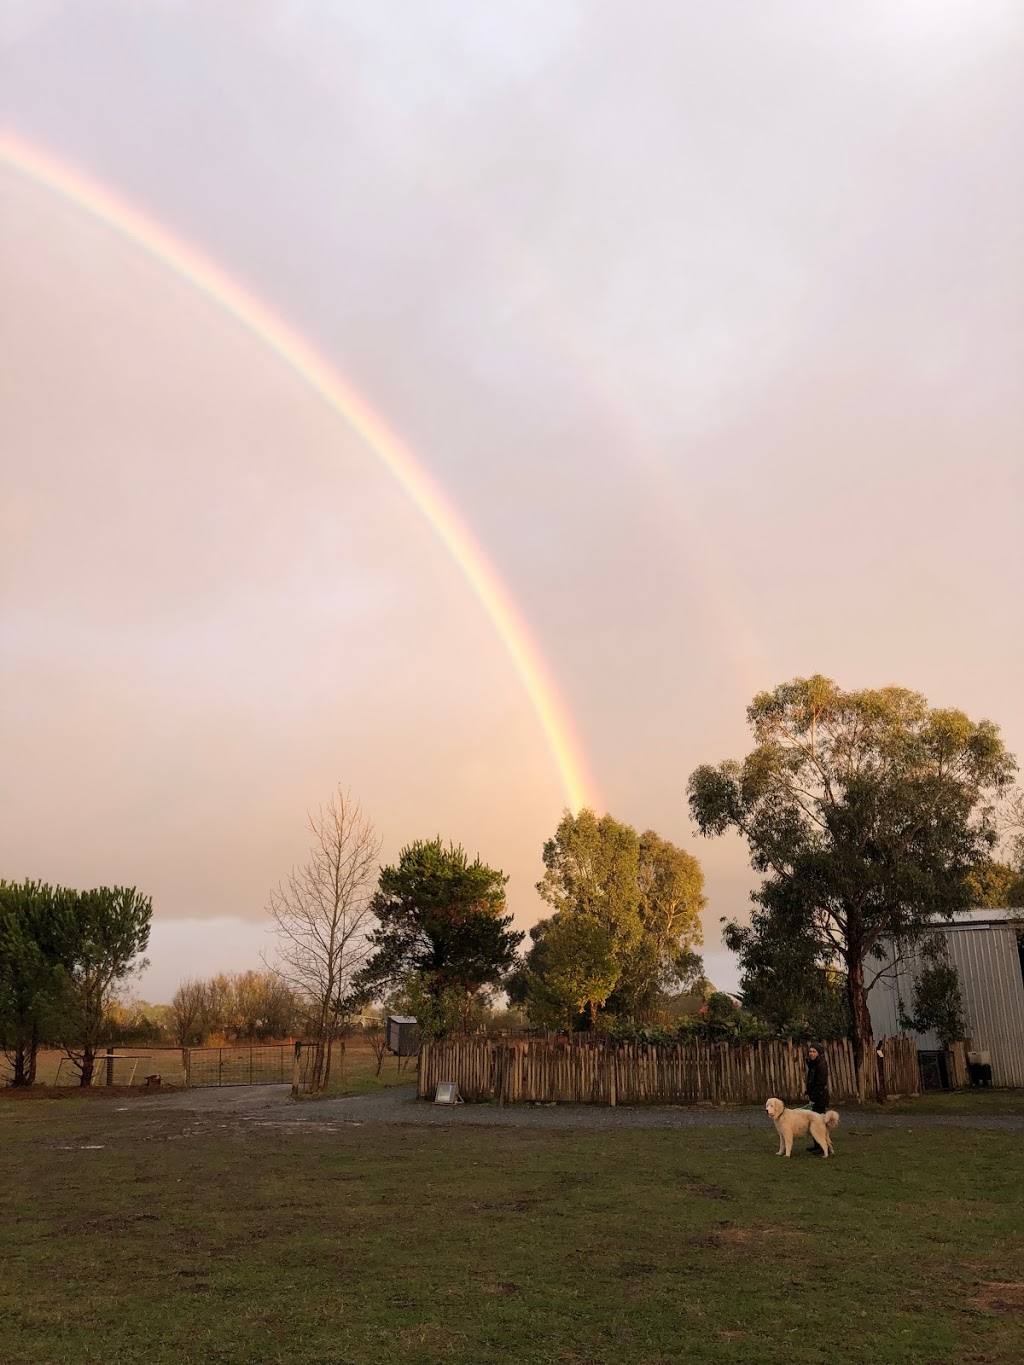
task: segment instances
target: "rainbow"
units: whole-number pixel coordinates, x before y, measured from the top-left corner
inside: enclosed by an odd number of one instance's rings
[[[147,253],[202,294],[266,346],[299,377],[358,435],[419,509],[457,565],[503,643],[534,712],[559,775],[567,805],[573,810],[599,804],[581,749],[551,673],[513,599],[465,522],[413,453],[344,376],[286,322],[207,257],[104,186],[22,138],[0,128],[0,163],[83,211]]]

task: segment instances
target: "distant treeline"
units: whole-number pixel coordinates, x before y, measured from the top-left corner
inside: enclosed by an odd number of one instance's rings
[[[166,1027],[170,1040],[182,1047],[199,1046],[218,1040],[229,1042],[251,1042],[277,1040],[303,1036],[308,1026],[307,1012],[297,994],[275,973],[249,970],[241,973],[219,974],[205,980],[187,979],[182,982],[168,1007]]]

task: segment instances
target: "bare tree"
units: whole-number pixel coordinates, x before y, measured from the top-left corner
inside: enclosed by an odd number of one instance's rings
[[[298,1011],[295,994],[285,981],[275,972],[250,971],[232,974],[229,978],[232,990],[231,1031],[235,1040],[253,1041],[273,1038],[278,1039],[292,1036]]]
[[[301,998],[308,1011],[315,1050],[309,1087],[316,1093],[329,1083],[332,1044],[340,1032],[346,997],[351,993],[355,978],[369,956],[368,934],[374,922],[369,903],[377,882],[380,842],[371,823],[363,817],[359,803],[339,787],[327,805],[308,815],[311,836],[310,859],[271,892],[268,907],[279,937],[277,972]]]
[[[379,1077],[384,1059],[388,1051],[387,1034],[384,1028],[375,1027],[366,1031],[366,1037],[376,1062],[375,1076]]]
[[[203,985],[203,1005],[202,1026],[204,1041],[216,1035],[222,1042],[231,1035],[234,1015],[234,990],[232,978],[223,972],[204,980]]]
[[[259,972],[251,970],[242,973],[220,974],[206,980],[184,979],[175,993],[170,1009],[175,1039],[182,1049],[206,1044],[212,1036],[218,1035],[236,1042],[251,1042],[292,1037],[302,1008],[290,986],[276,971]]]
[[[206,1013],[205,994],[205,984],[192,978],[186,978],[181,982],[172,999],[171,1006],[176,1041],[181,1050],[204,1042],[203,1027]]]

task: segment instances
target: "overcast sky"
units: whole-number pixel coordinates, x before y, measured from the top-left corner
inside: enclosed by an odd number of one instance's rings
[[[736,982],[719,944],[719,918],[744,913],[751,880],[741,845],[692,841],[684,785],[695,764],[745,753],[744,709],[756,689],[820,670],[847,686],[899,683],[998,723],[1022,755],[1024,418],[1024,16],[1015,0],[880,0],[876,3],[468,3],[313,0],[221,3],[0,0],[0,124],[118,193],[220,264],[329,357],[412,448],[473,529],[529,623],[581,738],[605,810],[694,850],[707,867],[709,973],[723,985]],[[442,833],[510,873],[509,901],[524,928],[542,912],[532,886],[565,797],[540,729],[493,628],[432,530],[372,454],[274,355],[180,278],[99,223],[0,164],[0,728],[0,875],[74,883],[131,882],[152,893],[158,918],[144,994],[167,999],[182,973],[258,964],[268,888],[304,855],[303,813],[342,783],[360,797],[391,858],[407,840]]]

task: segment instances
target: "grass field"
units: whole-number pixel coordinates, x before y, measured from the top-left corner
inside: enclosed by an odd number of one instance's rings
[[[1010,1364],[1024,1359],[1024,1181],[1020,1134],[918,1128],[858,1130],[855,1116],[837,1133],[838,1158],[777,1160],[772,1129],[610,1133],[347,1127],[331,1132],[244,1124],[111,1100],[87,1105],[0,1105],[0,1143],[5,1178],[0,1191],[0,1356],[5,1365],[228,1365],[394,1365],[429,1361],[665,1365],[671,1362]]]
[[[184,1084],[184,1074],[180,1050],[140,1047],[115,1049],[115,1084],[126,1083],[133,1065],[121,1059],[127,1056],[149,1058],[148,1064],[140,1060],[135,1070],[135,1079],[140,1085],[146,1074],[158,1071],[169,1084]],[[40,1050],[37,1060],[37,1085],[54,1086],[59,1079],[61,1086],[77,1084],[78,1074],[62,1052],[57,1050]],[[11,1070],[0,1056],[0,1078],[6,1079]],[[104,1080],[104,1065],[101,1060],[96,1066],[97,1084]]]
[[[403,1058],[399,1068],[399,1058],[387,1054],[377,1075],[377,1063],[370,1047],[357,1041],[349,1041],[342,1059],[335,1055],[332,1065],[332,1080],[323,1095],[315,1098],[333,1098],[348,1095],[363,1094],[398,1086],[414,1085],[417,1077],[416,1058]]]
[[[327,1093],[331,1096],[362,1093],[399,1084],[404,1085],[416,1082],[415,1059],[404,1059],[402,1069],[398,1070],[398,1059],[389,1055],[384,1058],[379,1077],[376,1073],[376,1060],[369,1045],[357,1038],[346,1043],[344,1051],[336,1044],[333,1062],[334,1079]],[[143,1058],[135,1068],[134,1082],[140,1086],[146,1075],[152,1072],[160,1073],[165,1084],[183,1086],[185,1078],[181,1052],[178,1048],[115,1048],[115,1084],[127,1083],[132,1067],[126,1056]],[[59,1078],[61,1087],[77,1084],[77,1074],[60,1051],[44,1050],[39,1053],[37,1067],[37,1085],[53,1087]],[[105,1078],[104,1062],[100,1058],[96,1068],[96,1085],[101,1087]],[[0,1064],[0,1085],[5,1081],[11,1068]],[[291,1062],[285,1067],[286,1079],[291,1080]]]

